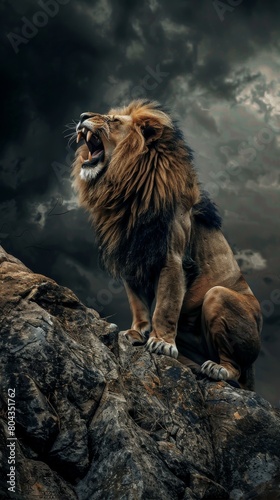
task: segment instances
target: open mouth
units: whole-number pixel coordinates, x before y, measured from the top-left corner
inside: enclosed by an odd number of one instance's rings
[[[83,138],[88,148],[88,158],[81,157],[82,161],[82,167],[95,167],[98,163],[103,161],[105,156],[104,147],[99,135],[96,134],[84,127],[77,132],[77,143],[79,143]]]

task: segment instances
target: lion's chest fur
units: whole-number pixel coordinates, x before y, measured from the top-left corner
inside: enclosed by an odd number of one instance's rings
[[[110,245],[110,241],[104,243],[106,238],[100,237],[99,246],[101,261],[106,269],[116,278],[121,278],[134,284],[145,288],[149,288],[156,278],[165,263],[168,250],[170,229],[174,218],[174,212],[171,207],[157,215],[152,210],[145,213],[138,217],[132,229],[128,231],[128,215],[125,214],[118,223],[118,238],[114,240],[114,244]]]
[[[101,262],[110,274],[116,278],[121,278],[143,288],[149,288],[153,285],[166,261],[167,254],[170,250],[170,240],[178,212],[172,204],[157,213],[152,208],[137,217],[133,227],[129,231],[131,210],[129,203],[121,204],[113,210],[101,211],[94,221],[99,241],[99,249]],[[204,195],[193,210],[195,219],[198,219],[200,225],[210,229],[220,227],[220,219],[211,201]],[[193,281],[199,272],[196,257],[193,253],[187,243],[182,261],[186,274],[189,278],[189,284]]]

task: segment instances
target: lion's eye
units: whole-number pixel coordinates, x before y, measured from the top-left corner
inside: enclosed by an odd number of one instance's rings
[[[118,118],[114,118],[110,121],[115,122],[120,122],[120,121]]]

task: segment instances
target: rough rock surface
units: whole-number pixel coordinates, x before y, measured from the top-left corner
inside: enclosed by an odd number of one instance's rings
[[[0,333],[1,355],[0,396],[0,446],[1,461],[0,498],[73,500],[120,499],[227,499],[280,498],[280,417],[270,404],[254,393],[234,388],[223,382],[216,383],[202,377],[197,379],[190,370],[171,358],[150,354],[142,347],[131,347],[114,325],[109,325],[93,310],[85,307],[69,289],[60,286],[50,279],[33,273],[19,261],[0,249]],[[15,389],[16,417],[16,494],[8,490],[9,457],[11,441],[7,425],[8,388]]]

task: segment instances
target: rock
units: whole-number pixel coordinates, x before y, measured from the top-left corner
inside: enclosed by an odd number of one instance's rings
[[[0,419],[1,463],[0,498],[30,499],[34,497],[62,500],[131,499],[221,499],[280,498],[280,417],[270,404],[254,393],[234,388],[224,382],[214,382],[200,376],[196,377],[188,368],[171,358],[150,354],[142,347],[132,347],[115,325],[104,322],[95,311],[85,307],[69,289],[60,286],[45,276],[35,274],[16,259],[0,249],[0,316],[1,334]],[[12,436],[7,425],[8,415],[11,421],[11,393],[9,389],[15,390],[15,407],[16,435]],[[8,475],[15,452],[15,493],[9,489]]]

